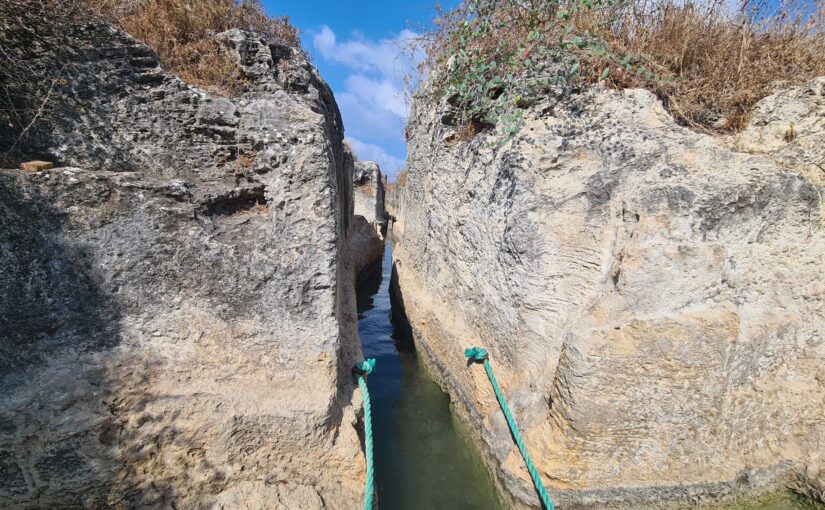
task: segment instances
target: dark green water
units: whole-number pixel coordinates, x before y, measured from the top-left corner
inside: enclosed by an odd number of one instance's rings
[[[823,506],[789,492],[781,492],[768,495],[754,500],[744,501],[728,506],[724,506],[718,507],[718,510],[825,510]]]
[[[358,287],[359,330],[364,356],[377,358],[377,365],[368,382],[372,400],[376,479],[379,507],[385,510],[421,510],[500,509],[491,482],[474,451],[459,434],[450,411],[449,398],[428,375],[416,356],[409,331],[403,322],[393,319],[389,290],[392,261],[392,244],[387,241],[381,271]]]

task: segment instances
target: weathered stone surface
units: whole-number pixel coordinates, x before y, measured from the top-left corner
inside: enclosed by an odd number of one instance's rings
[[[353,258],[353,266],[356,276],[356,284],[360,284],[375,271],[380,271],[384,248],[384,241],[376,230],[375,226],[367,221],[363,216],[355,215],[353,221],[353,227],[351,243]]]
[[[354,220],[352,246],[353,250],[353,262],[358,282],[363,281],[369,273],[376,270],[380,271],[380,264],[384,250],[383,243],[386,232],[387,223],[385,207],[385,181],[378,164],[371,161],[354,160],[352,168],[353,178],[353,186]]]
[[[566,507],[648,507],[683,506],[786,483],[822,498],[825,439],[825,234],[821,184],[801,162],[814,161],[822,149],[822,79],[763,101],[742,140],[756,140],[755,154],[738,151],[727,142],[677,126],[651,93],[638,90],[619,92],[596,89],[576,96],[542,98],[525,112],[525,125],[513,140],[503,142],[487,132],[468,142],[455,140],[452,127],[441,124],[442,112],[418,99],[410,116],[404,240],[396,247],[396,291],[400,293],[424,359],[449,391],[482,448],[510,508],[537,507],[537,498],[482,369],[467,365],[461,351],[472,344],[486,347],[530,450],[554,499]],[[795,140],[776,139],[791,119],[797,128]]]
[[[238,30],[217,36],[235,47],[250,84],[248,92],[236,99],[214,98],[161,70],[151,50],[105,24],[60,27],[32,42],[25,31],[0,32],[34,70],[65,62],[66,80],[55,87],[53,100],[64,114],[27,141],[26,151],[54,159],[61,167],[34,173],[0,171],[0,500],[4,508],[357,508],[362,498],[364,465],[357,433],[351,365],[359,358],[350,249],[352,227],[351,168],[345,165],[341,119],[330,90],[299,50],[268,44]]]
[[[403,182],[397,182],[388,185],[385,195],[385,201],[388,219],[388,227],[391,231],[391,235],[398,241],[403,237],[404,223],[402,212],[404,208],[404,203],[406,195],[406,180]]]
[[[749,152],[765,154],[773,158],[776,163],[808,172],[815,181],[825,181],[825,77],[820,77],[802,85],[781,90],[759,102],[753,113],[745,130],[733,138],[738,149]]]
[[[54,167],[54,163],[43,161],[28,161],[20,164],[20,169],[24,171],[28,171],[30,172],[50,169]]]
[[[376,162],[356,160],[354,166],[353,182],[354,186],[353,200],[354,204],[354,214],[362,216],[371,224],[373,224],[380,234],[386,226],[385,193],[385,178],[381,172],[379,166]]]

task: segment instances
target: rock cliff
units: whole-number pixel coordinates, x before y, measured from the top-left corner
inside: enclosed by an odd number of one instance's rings
[[[233,30],[216,36],[235,53],[249,90],[237,99],[214,97],[165,72],[150,49],[106,24],[55,26],[44,23],[31,29],[0,26],[0,36],[31,71],[31,88],[36,91],[49,70],[61,66],[50,91],[49,108],[58,114],[26,141],[25,153],[56,162],[59,168],[38,172],[3,170],[0,174],[0,495],[4,508],[357,508],[362,498],[364,464],[358,437],[351,366],[359,358],[350,249],[352,226],[352,170],[346,165],[341,119],[331,91],[299,49],[269,44],[248,33]],[[4,133],[4,149],[14,142]]]
[[[388,218],[388,227],[395,239],[401,239],[403,235],[404,222],[401,213],[404,207],[404,202],[406,194],[406,179],[403,183],[398,180],[396,182],[388,185],[386,193],[386,206]]]
[[[381,233],[386,226],[385,193],[385,179],[377,162],[356,160],[354,166],[353,182],[354,186],[354,213],[365,218]]]
[[[509,508],[538,508],[538,500],[483,372],[478,366],[468,366],[461,352],[472,344],[486,347],[530,450],[554,499],[566,508],[685,506],[787,485],[823,499],[825,436],[825,228],[823,152],[825,131],[825,78],[762,100],[744,134],[728,140],[707,136],[677,125],[651,93],[640,90],[613,91],[595,88],[581,94],[548,94],[526,109],[524,126],[512,140],[486,131],[468,141],[441,120],[450,118],[446,102],[437,108],[418,97],[408,125],[408,184],[401,214],[406,222],[403,240],[395,249],[395,290],[403,301],[419,351],[453,399],[483,452]]]
[[[385,207],[385,181],[378,164],[374,162],[355,160],[353,166],[353,198],[354,208],[353,253],[354,266],[358,282],[362,281],[374,271],[380,271],[380,264],[383,254],[387,223]]]

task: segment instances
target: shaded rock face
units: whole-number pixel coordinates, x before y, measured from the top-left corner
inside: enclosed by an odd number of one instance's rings
[[[63,61],[66,79],[56,87],[52,101],[65,115],[28,141],[25,152],[46,156],[60,167],[36,173],[0,171],[0,499],[4,508],[169,508],[355,508],[362,498],[364,464],[356,429],[350,368],[359,357],[350,253],[352,225],[351,170],[345,163],[341,119],[331,91],[300,51],[267,43],[238,30],[218,35],[236,53],[250,89],[238,99],[213,98],[161,70],[152,51],[106,24],[70,26],[30,42],[26,32],[0,32],[35,71]]]
[[[385,199],[388,218],[388,227],[391,228],[393,237],[400,240],[403,236],[404,224],[404,219],[401,213],[404,208],[404,203],[406,195],[406,186],[397,182],[388,186],[386,192],[386,199]]]
[[[378,164],[374,162],[355,160],[354,165],[353,181],[354,187],[354,213],[363,217],[380,231],[386,226],[385,193],[385,181]]]
[[[812,149],[822,150],[822,79],[764,100],[742,138],[769,137],[768,154],[739,152],[729,141],[698,134],[675,124],[652,94],[642,90],[614,91],[596,90],[566,98],[546,97],[525,112],[525,127],[509,142],[485,132],[468,142],[456,141],[451,127],[440,124],[444,113],[420,100],[414,105],[409,127],[409,179],[402,214],[406,223],[403,241],[395,248],[396,290],[401,295],[420,352],[451,395],[486,456],[497,483],[511,508],[538,508],[538,500],[482,368],[467,365],[461,351],[472,344],[486,347],[533,457],[554,500],[569,507],[655,507],[694,504],[785,484],[822,498],[825,439],[825,283],[822,180],[815,178]],[[796,140],[782,142],[782,129],[790,115],[798,115]]]
[[[351,242],[353,258],[353,265],[356,277],[356,285],[359,285],[367,279],[376,271],[380,271],[384,248],[384,240],[376,230],[375,226],[368,222],[363,216],[355,215],[353,219],[353,229]]]
[[[353,200],[354,204],[353,249],[353,260],[358,282],[362,281],[374,270],[380,271],[380,263],[384,250],[383,244],[387,223],[385,207],[385,185],[384,178],[377,163],[370,161],[353,160]]]

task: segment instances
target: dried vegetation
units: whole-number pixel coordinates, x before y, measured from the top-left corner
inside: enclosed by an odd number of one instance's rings
[[[32,52],[20,46],[20,41],[28,41],[33,51],[55,44],[71,25],[105,21],[121,28],[153,49],[166,69],[194,85],[204,88],[217,95],[237,95],[245,89],[245,81],[232,55],[214,36],[222,31],[237,28],[256,32],[271,42],[296,47],[300,45],[299,34],[286,17],[269,17],[259,0],[1,0],[0,5],[0,161],[7,163],[16,159],[13,155],[20,151],[24,141],[37,129],[47,129],[50,117],[56,116],[54,95],[68,84],[65,70],[70,63],[70,54],[59,51],[51,52],[55,60],[51,63],[41,61],[34,63],[21,56]]]
[[[576,87],[601,81],[616,88],[643,87],[655,92],[678,121],[704,131],[733,132],[742,129],[755,102],[771,93],[776,83],[797,84],[825,73],[825,3],[821,0],[790,0],[782,2],[746,2],[733,11],[729,2],[685,0],[468,0],[455,10],[442,13],[434,30],[424,39],[428,57],[424,67],[438,70],[435,86],[437,98],[446,97],[459,108],[457,123],[464,126],[474,123],[499,126],[510,132],[517,131],[523,99],[554,87]],[[547,74],[548,63],[555,64],[556,73]]]

